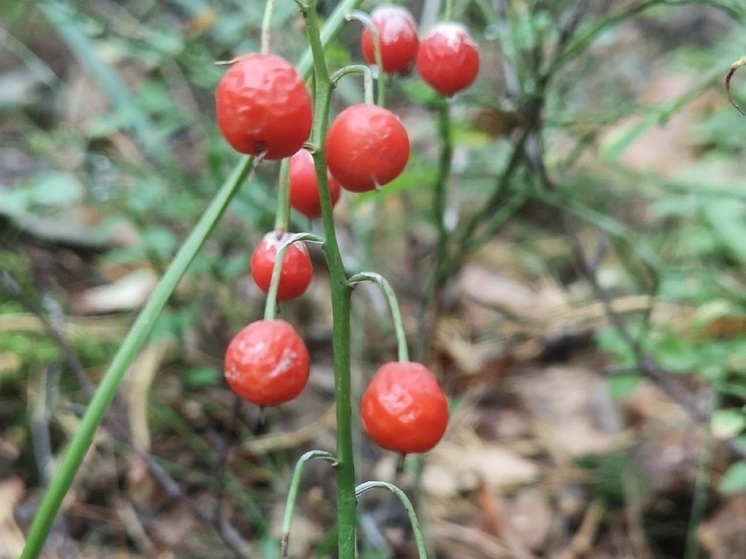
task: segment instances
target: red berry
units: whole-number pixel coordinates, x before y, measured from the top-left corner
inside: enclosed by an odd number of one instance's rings
[[[321,216],[320,193],[317,180],[313,157],[307,149],[301,149],[289,159],[289,187],[290,205],[296,210],[310,218]],[[341,193],[340,183],[327,171],[328,184],[332,206],[336,205]]]
[[[376,7],[371,13],[371,21],[378,35],[380,46],[383,71],[390,73],[399,73],[408,69],[415,62],[419,44],[416,22],[411,14],[406,8],[390,5]],[[361,34],[361,46],[363,56],[368,63],[375,64],[375,57],[374,44],[371,31],[366,27]]]
[[[232,64],[219,83],[216,92],[216,115],[218,127],[229,144],[238,152],[251,155],[264,154],[266,159],[279,159],[290,156],[300,149],[309,136],[312,125],[312,101],[304,81],[291,64],[281,57],[270,54],[251,54]]]
[[[443,436],[448,422],[448,404],[445,396],[434,376],[424,365],[412,362],[390,362],[379,368],[366,389],[361,400],[360,413],[364,429],[378,446],[404,454],[426,452],[435,446]]]
[[[458,23],[446,22],[435,25],[425,38],[421,42],[417,57],[417,68],[423,80],[443,95],[450,96],[470,86],[476,79],[479,69],[479,55],[477,47],[465,27]]]
[[[302,391],[307,382],[310,369],[308,351],[302,339],[292,325],[282,319],[255,321],[241,330],[231,341],[226,350],[224,364],[224,375],[231,389],[240,397],[259,406],[268,406],[277,405],[293,399]]]
[[[277,294],[277,301],[285,301],[296,298],[303,294],[311,282],[313,274],[313,269],[309,253],[303,242],[294,242],[286,248],[283,255],[281,272]],[[279,234],[273,231],[266,234],[255,248],[250,260],[250,268],[252,277],[259,288],[265,293],[269,292],[270,285],[276,257],[280,247],[287,234]]]
[[[403,171],[409,158],[410,144],[406,130],[395,114],[384,108],[368,104],[357,104],[349,107],[340,113],[330,125],[325,142],[326,157],[329,170],[345,189],[355,192],[363,192],[372,190],[393,180]]]

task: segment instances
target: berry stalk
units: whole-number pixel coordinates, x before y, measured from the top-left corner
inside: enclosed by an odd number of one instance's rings
[[[289,200],[290,196],[289,187],[289,158],[286,158],[281,161],[279,179],[279,184],[276,215],[275,220],[275,232],[283,233],[288,230],[289,223],[290,205]]]
[[[398,347],[398,362],[409,362],[409,355],[404,326],[401,313],[396,296],[390,284],[382,275],[372,272],[361,272],[351,277],[348,281],[349,286],[354,286],[363,281],[369,281],[378,284],[382,290],[388,302],[392,316]]]

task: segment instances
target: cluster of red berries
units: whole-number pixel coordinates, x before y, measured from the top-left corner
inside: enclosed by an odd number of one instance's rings
[[[303,147],[308,140],[313,122],[312,100],[304,81],[291,64],[277,55],[253,54],[236,59],[223,77],[216,90],[216,119],[223,136],[237,152],[273,160],[289,158],[289,205],[310,218],[321,216],[321,202],[313,155]],[[380,367],[365,390],[359,412],[366,432],[380,447],[404,454],[426,452],[439,442],[448,422],[448,402],[433,374],[422,364],[411,362],[391,362]],[[393,181],[403,170],[409,158],[410,144],[407,132],[395,114],[382,107],[357,103],[340,112],[330,125],[323,146],[326,162],[331,207],[335,205],[342,189],[354,192],[367,192]],[[464,26],[456,23],[438,23],[420,42],[414,18],[406,9],[396,6],[380,6],[371,13],[370,23],[378,38],[381,71],[397,75],[415,66],[423,80],[444,96],[451,96],[472,84],[479,70],[479,52]],[[231,340],[225,353],[224,372],[229,386],[237,395],[259,406],[276,406],[294,399],[305,388],[310,372],[310,357],[304,342],[294,327],[285,320],[267,319],[250,323]],[[285,247],[276,297],[278,301],[288,301],[303,294],[312,280],[313,270],[308,250],[303,242],[295,242]],[[264,236],[253,252],[250,263],[251,274],[258,287],[268,294],[278,253],[288,233],[272,231]],[[369,63],[375,63],[374,38],[368,26],[361,33],[362,54]]]
[[[476,79],[479,69],[479,55],[478,50],[468,31],[462,24],[454,22],[441,22],[434,25],[420,43],[414,18],[407,9],[399,6],[383,5],[374,9],[371,14],[371,23],[377,34],[380,46],[381,63],[384,73],[397,74],[408,71],[414,64],[423,80],[442,95],[451,96],[469,87]],[[375,53],[372,32],[366,28],[361,35],[361,45],[364,58],[371,64],[375,63]]]

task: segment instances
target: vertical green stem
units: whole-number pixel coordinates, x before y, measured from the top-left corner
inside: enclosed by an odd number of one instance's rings
[[[314,111],[315,117],[312,139],[317,148],[314,159],[319,187],[325,243],[325,250],[329,269],[332,304],[336,415],[337,423],[337,465],[336,469],[337,503],[338,558],[343,559],[354,559],[356,555],[356,516],[355,471],[351,419],[352,415],[350,337],[350,314],[351,310],[350,291],[343,262],[336,238],[332,207],[327,178],[324,151],[324,141],[329,118],[332,83],[326,64],[316,11],[315,0],[308,0],[304,11],[307,27],[307,33],[313,57],[314,67]]]
[[[425,316],[431,304],[436,297],[439,288],[444,280],[448,266],[448,242],[449,234],[445,221],[446,217],[447,183],[451,173],[453,150],[453,141],[449,102],[445,98],[438,96],[435,101],[435,107],[437,111],[437,120],[438,132],[441,142],[441,147],[437,177],[433,189],[431,218],[436,227],[437,235],[435,254],[434,270],[427,287],[420,309],[420,328],[417,347],[417,356],[420,361],[425,361],[427,357],[424,352],[429,345],[430,332],[431,328],[425,325]]]
[[[453,0],[445,0],[445,7],[443,15],[443,21],[449,22],[452,18],[453,10]]]
[[[289,198],[289,158],[286,158],[281,161],[279,180],[278,193],[277,208],[275,220],[275,231],[283,233],[287,231],[289,226],[289,215],[290,211]]]
[[[274,6],[276,0],[266,0],[266,2],[261,31],[261,54],[268,54],[270,49],[271,29],[271,19]]]

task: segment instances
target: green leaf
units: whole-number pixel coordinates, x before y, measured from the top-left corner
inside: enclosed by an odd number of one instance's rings
[[[742,262],[746,262],[746,225],[746,205],[742,203],[737,203],[731,200],[719,199],[709,201],[703,208],[704,217],[725,247],[733,256]]]
[[[711,428],[714,436],[720,439],[729,439],[741,433],[746,426],[746,415],[741,409],[719,409],[712,413],[711,422]]]
[[[690,341],[685,340],[674,334],[669,334],[664,337],[652,348],[657,360],[662,367],[673,372],[687,373],[696,369],[699,364],[698,355]]]
[[[182,382],[185,388],[189,389],[193,389],[217,386],[221,383],[222,374],[217,368],[209,366],[201,366],[189,369],[182,377]]]
[[[621,399],[632,393],[637,386],[642,382],[643,378],[642,374],[616,374],[607,378],[607,386],[610,397],[616,401]]]
[[[84,196],[85,192],[83,187],[79,180],[74,176],[68,173],[48,172],[37,174],[28,186],[30,199],[32,204],[54,208],[59,208],[68,207],[80,201]]]
[[[727,495],[746,492],[746,462],[742,461],[734,464],[729,468],[723,476],[720,482],[719,487],[720,492]]]

